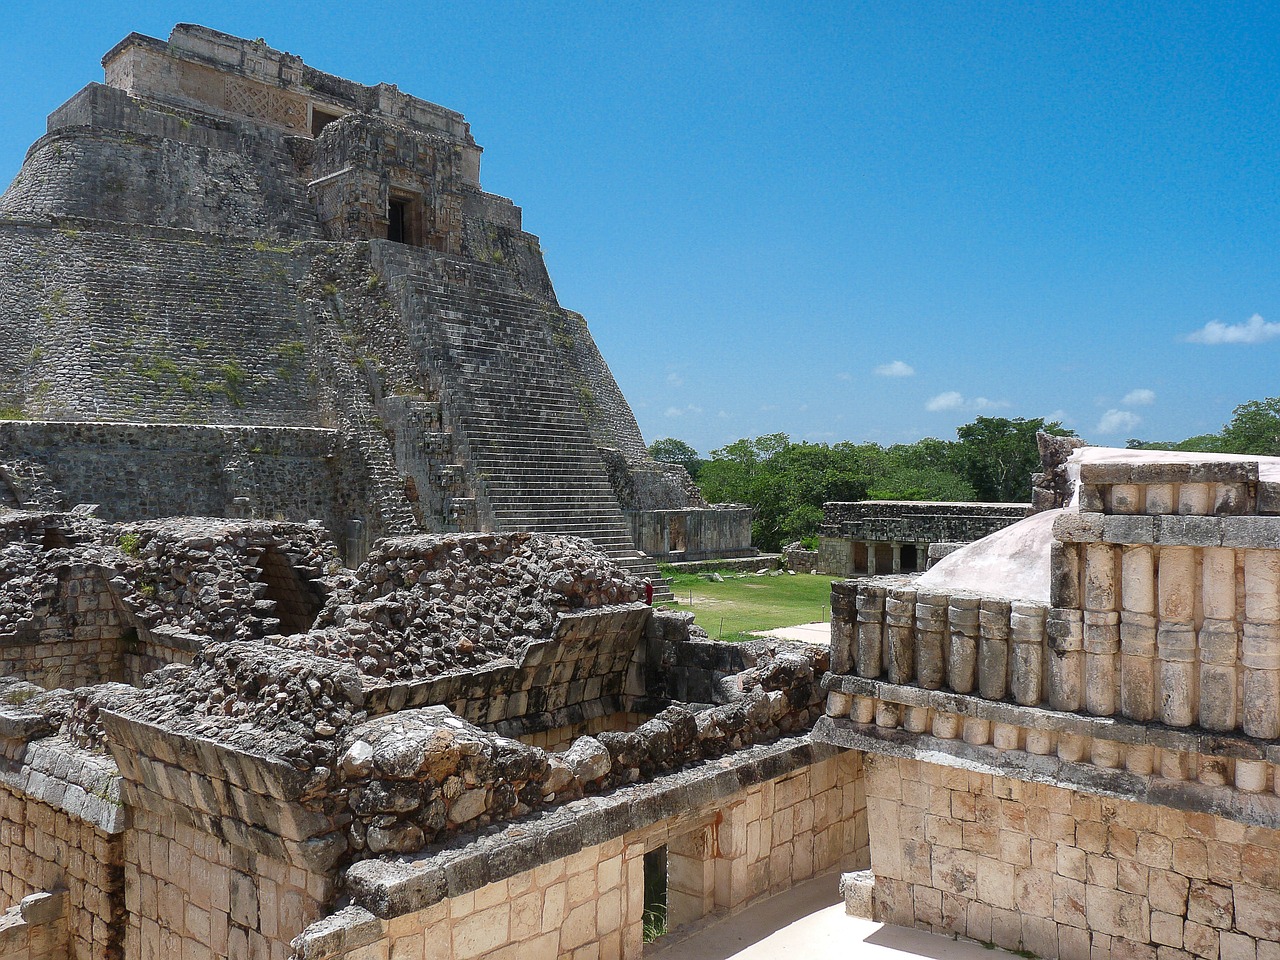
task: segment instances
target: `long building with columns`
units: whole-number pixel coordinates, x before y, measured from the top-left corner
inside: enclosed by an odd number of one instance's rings
[[[943,544],[964,544],[982,538],[1024,518],[1031,510],[1031,504],[1011,503],[882,501],[826,502],[820,536],[818,567],[825,573],[846,576],[923,572],[927,567],[931,546]]]

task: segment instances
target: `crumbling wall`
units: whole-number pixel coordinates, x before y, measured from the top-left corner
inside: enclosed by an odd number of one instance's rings
[[[469,850],[449,850],[407,869],[365,862],[347,873],[354,904],[318,922],[293,941],[294,956],[308,960],[352,960],[373,953],[409,958],[479,956],[505,950],[536,956],[568,956],[579,950],[635,960],[641,956],[645,900],[644,853],[666,846],[668,869],[668,929],[675,929],[711,914],[728,915],[838,864],[865,863],[867,841],[860,759],[855,755],[815,756],[794,742],[748,752],[730,767],[737,776],[713,781],[697,768],[662,783],[663,803],[649,787],[633,787],[581,804],[571,816],[523,823],[519,837],[502,832],[477,840]]]

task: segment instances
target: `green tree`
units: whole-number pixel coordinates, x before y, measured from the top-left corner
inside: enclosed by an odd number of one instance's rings
[[[700,469],[704,461],[695,449],[687,443],[681,440],[673,438],[664,438],[656,441],[649,446],[648,451],[651,457],[657,461],[677,464],[684,467],[692,478],[696,480]]]
[[[1236,407],[1230,420],[1221,431],[1220,452],[1269,456],[1280,456],[1280,398],[1267,398],[1262,400],[1249,401]]]
[[[955,448],[956,463],[962,476],[969,482],[981,501],[1018,502],[1029,499],[1031,474],[1038,471],[1040,464],[1036,433],[1040,431],[1064,436],[1075,435],[1056,421],[1047,422],[1043,419],[977,417],[975,421],[957,428],[958,442]]]

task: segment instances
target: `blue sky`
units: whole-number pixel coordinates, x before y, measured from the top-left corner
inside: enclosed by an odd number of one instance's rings
[[[483,185],[523,206],[526,229],[540,236],[561,303],[584,313],[648,440],[678,436],[705,453],[737,438],[781,431],[799,440],[896,442],[944,436],[978,415],[1058,417],[1091,441],[1123,445],[1125,438],[1177,439],[1219,428],[1239,402],[1280,394],[1280,236],[1280,17],[1274,4],[870,3],[417,3],[61,3],[10,5],[0,43],[0,180],[9,180],[52,109],[100,74],[99,57],[131,30],[164,37],[176,21],[195,21],[296,53],[315,67],[368,83],[383,81],[465,113],[484,152]]]

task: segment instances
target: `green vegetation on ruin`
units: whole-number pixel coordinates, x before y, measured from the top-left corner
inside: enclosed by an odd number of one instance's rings
[[[732,641],[750,640],[750,632],[828,620],[832,577],[828,575],[795,574],[765,575],[723,570],[718,572],[724,582],[715,582],[708,573],[694,574],[674,571],[670,566],[660,565],[660,570],[669,581],[677,602],[661,604],[665,608],[694,612],[696,623],[712,637]]]

